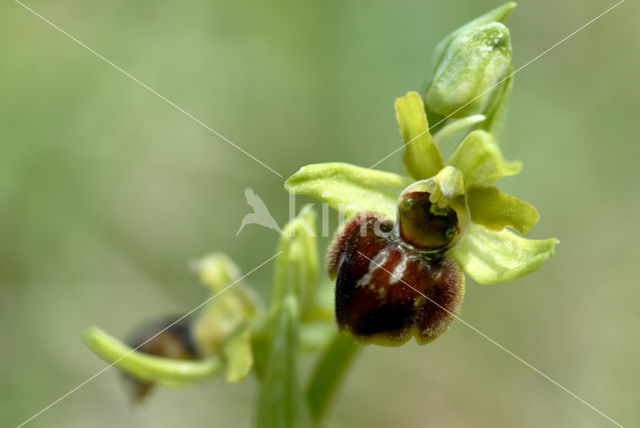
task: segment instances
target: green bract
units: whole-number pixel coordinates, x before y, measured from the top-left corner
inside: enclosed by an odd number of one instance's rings
[[[465,194],[471,223],[457,246],[447,252],[461,264],[466,272],[478,282],[486,284],[508,281],[537,270],[543,261],[552,255],[557,239],[533,240],[523,238],[506,228],[511,228],[521,233],[527,233],[539,219],[535,208],[513,196],[499,192],[492,184],[502,178],[518,174],[522,168],[520,163],[505,160],[491,133],[480,129],[469,133],[446,163],[429,133],[424,105],[418,93],[410,92],[396,101],[396,112],[405,147],[403,160],[410,176],[416,180],[430,179],[424,183],[436,187],[430,192],[439,205]],[[343,209],[345,200],[350,202],[346,213],[373,211],[395,219],[395,207],[403,178],[392,174],[339,164],[323,164],[305,166],[287,181],[286,187],[290,192],[315,196],[337,209]],[[342,185],[339,178],[345,176],[344,171],[354,171]],[[378,183],[382,183],[380,191],[376,193],[375,188]]]

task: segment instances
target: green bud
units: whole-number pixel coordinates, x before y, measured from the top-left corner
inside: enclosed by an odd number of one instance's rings
[[[455,36],[447,48],[437,67],[431,83],[426,93],[426,103],[428,110],[444,116],[462,117],[474,114],[483,114],[503,83],[501,81],[507,77],[511,69],[511,42],[508,28],[499,22],[492,22],[470,28]]]
[[[312,304],[315,295],[318,270],[318,256],[315,230],[316,212],[311,209],[311,205],[306,205],[298,216],[287,224],[283,230],[279,245],[280,255],[276,258],[273,282],[273,288],[270,300],[270,312],[279,311],[279,307],[285,297],[290,294],[295,295],[299,300],[301,312],[306,312]]]
[[[227,354],[226,346],[229,342],[237,349],[243,349],[241,337],[233,339],[236,335],[241,334],[243,330],[263,309],[261,299],[248,287],[240,281],[241,275],[240,270],[227,255],[220,253],[214,253],[206,256],[196,262],[194,266],[203,284],[210,289],[215,298],[211,300],[195,318],[192,328],[195,344],[200,354],[207,356],[216,355],[222,352]],[[238,375],[231,375],[230,378],[235,379]]]

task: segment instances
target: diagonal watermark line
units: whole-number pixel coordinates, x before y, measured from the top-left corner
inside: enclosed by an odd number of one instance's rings
[[[600,18],[614,9],[624,2],[626,0],[622,0],[611,6],[603,12],[586,23],[565,37],[530,60],[496,83],[490,86],[481,93],[424,131],[377,162],[361,172],[358,176],[362,175],[367,170],[369,170],[375,167],[401,150],[402,150],[408,145],[427,133],[433,128],[448,119],[456,113],[464,108],[480,97],[505,81],[543,56],[582,30],[596,21]]]
[[[211,296],[200,304],[188,312],[136,347],[132,349],[112,363],[102,369],[60,397],[39,411],[16,427],[16,428],[20,428],[27,424],[84,386],[105,372],[132,353],[167,330],[193,313],[239,282],[253,273],[280,255],[283,251],[280,251],[241,277],[234,281],[218,292]]]
[[[159,93],[102,55],[94,50],[78,39],[68,33],[58,26],[18,0],[13,0],[18,4],[34,15],[54,28],[114,68],[137,83],[141,86],[157,96],[170,105],[215,135],[229,144],[281,178],[284,177],[272,168],[230,140],[220,133],[177,105],[172,101]]]
[[[381,263],[377,263],[373,260],[359,251],[357,252],[375,266],[383,270],[405,285],[443,310],[460,322],[517,360],[550,382],[599,414],[610,422],[621,428],[625,428],[622,425],[614,420],[556,381],[535,367],[482,332],[472,325],[433,300],[403,280],[393,273],[383,267]]]

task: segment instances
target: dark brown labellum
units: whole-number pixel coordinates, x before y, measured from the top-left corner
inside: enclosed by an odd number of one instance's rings
[[[338,234],[330,253],[328,269],[331,276],[336,276],[335,306],[337,322],[340,330],[350,335],[360,343],[374,343],[386,345],[401,345],[413,337],[421,344],[431,341],[443,332],[452,321],[460,306],[464,292],[464,277],[460,266],[442,253],[432,253],[426,254],[406,245],[395,233],[393,222],[374,213],[364,213],[348,221]]]
[[[185,319],[173,324],[179,316],[172,318],[164,319],[160,322],[155,322],[139,330],[128,343],[133,348],[140,352],[159,357],[181,360],[193,360],[198,358],[191,331],[191,323],[189,319]],[[123,375],[132,386],[134,400],[140,401],[146,397],[153,387],[153,383],[141,381],[127,374]]]

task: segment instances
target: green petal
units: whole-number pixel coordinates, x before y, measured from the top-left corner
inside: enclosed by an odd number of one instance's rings
[[[250,329],[246,327],[229,339],[225,345],[223,351],[226,363],[226,378],[228,382],[240,382],[247,376],[253,364],[253,358],[251,344]]]
[[[453,136],[464,129],[482,122],[486,120],[485,115],[478,114],[456,119],[449,119],[446,124],[437,133],[433,135],[434,142],[438,145],[441,145]]]
[[[417,180],[427,179],[436,174],[444,165],[442,154],[433,141],[431,136],[422,98],[415,92],[409,92],[403,97],[396,99],[395,107],[397,119],[405,146],[403,161],[410,176]]]
[[[257,422],[258,428],[303,428],[311,425],[306,402],[298,380],[297,371],[298,337],[298,306],[294,297],[290,295],[285,298],[277,315],[276,330],[271,346],[265,373],[258,399]]]
[[[476,185],[485,186],[489,186],[499,179],[508,176],[515,175],[521,171],[522,167],[521,162],[508,162],[504,160],[500,151],[491,134],[482,130],[477,130],[472,132],[466,137],[453,154],[448,161],[447,164],[455,167],[463,172],[466,186]]]
[[[107,363],[114,364],[120,369],[140,380],[172,386],[183,383],[191,382],[219,374],[222,370],[223,366],[219,358],[215,357],[192,361],[178,360],[158,357],[135,351],[129,346],[116,339],[97,327],[91,327],[83,334],[83,340],[88,348]]]
[[[309,195],[316,198],[348,216],[354,215],[366,211],[376,212],[393,219],[396,214],[396,202],[401,191],[413,181],[411,179],[396,174],[363,168],[344,163],[327,163],[308,165],[303,167],[286,181],[285,186],[290,193]]]
[[[489,230],[481,226],[472,223],[468,225],[464,236],[458,245],[452,250],[451,254],[474,280],[482,284],[490,284],[503,282],[515,279],[535,271],[540,268],[542,262],[554,254],[554,247],[559,241],[554,238],[539,240],[525,239],[506,229],[498,232]]]
[[[505,227],[511,227],[523,234],[527,233],[539,220],[539,216],[537,210],[531,205],[509,194],[502,193],[495,187],[470,186],[467,190],[467,200],[470,212],[472,222],[482,225],[492,230],[501,230]]]
[[[271,296],[270,311],[277,311],[284,297],[290,293],[298,297],[304,312],[312,305],[315,293],[319,267],[316,237],[316,212],[307,204],[296,218],[286,225],[280,240],[279,247],[280,254],[276,259],[274,272],[273,287]]]

